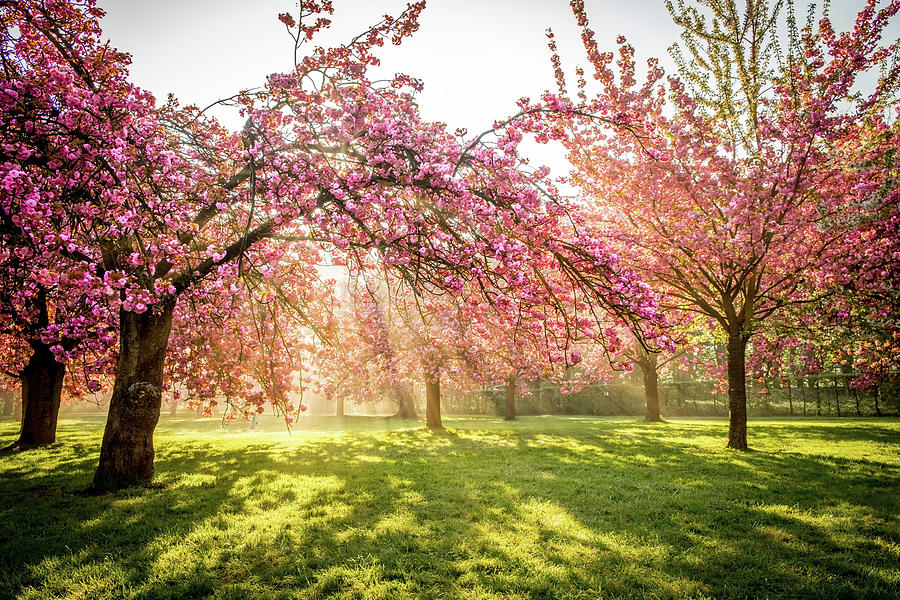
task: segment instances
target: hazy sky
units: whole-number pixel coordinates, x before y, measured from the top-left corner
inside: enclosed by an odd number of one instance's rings
[[[585,63],[583,48],[567,0],[428,0],[419,31],[401,46],[380,49],[386,75],[402,72],[424,79],[425,89],[418,100],[424,117],[477,132],[488,128],[493,120],[515,113],[515,99],[524,96],[534,97],[555,86],[546,43],[545,28],[552,27],[569,73],[577,63]],[[162,98],[171,91],[184,102],[203,106],[242,89],[260,85],[267,74],[292,68],[292,42],[276,14],[292,10],[297,4],[291,0],[98,0],[107,13],[102,27],[114,46],[133,54],[132,81]],[[639,61],[655,55],[669,71],[674,67],[666,51],[678,35],[661,0],[585,0],[600,48],[614,48],[616,35],[623,34],[636,46]],[[397,15],[406,5],[406,0],[334,0],[335,10],[332,28],[319,40],[320,44],[344,42],[387,13]],[[836,24],[848,24],[864,0],[833,0],[831,17]],[[553,166],[555,159],[537,157]]]
[[[380,53],[386,73],[404,72],[425,80],[425,90],[419,100],[424,116],[473,130],[487,128],[492,120],[513,112],[515,99],[525,95],[535,96],[554,86],[545,36],[546,27],[554,27],[561,49],[573,67],[576,61],[584,62],[579,34],[566,0],[429,0],[421,19],[421,29],[400,47],[385,47]],[[266,74],[291,68],[293,44],[276,15],[295,6],[291,0],[227,0],[212,2],[192,0],[100,0],[100,5],[108,11],[102,26],[114,45],[133,54],[132,79],[161,98],[171,91],[184,101],[201,105],[262,82]],[[626,34],[642,54],[665,56],[667,46],[677,37],[661,0],[634,0],[628,1],[588,0],[588,8],[601,45],[613,47],[617,33]],[[332,25],[322,42],[341,43],[387,13],[398,14],[406,5],[406,0],[334,0],[335,12]]]

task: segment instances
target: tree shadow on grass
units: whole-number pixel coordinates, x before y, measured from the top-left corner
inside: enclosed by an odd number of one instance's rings
[[[272,597],[454,598],[473,597],[629,597],[889,596],[897,594],[898,470],[894,464],[783,452],[746,455],[670,442],[668,430],[613,422],[584,423],[574,433],[571,427],[500,426],[480,421],[439,434],[413,430],[370,433],[292,444],[233,439],[225,449],[207,441],[165,438],[158,440],[158,487],[90,498],[77,495],[91,481],[97,442],[87,438],[0,472],[0,596],[46,597],[84,594],[95,598]],[[700,436],[716,430],[705,424],[693,431]],[[45,469],[51,460],[59,461],[48,476]]]
[[[803,437],[809,440],[817,440],[828,443],[839,442],[873,442],[891,444],[900,444],[900,428],[893,424],[897,422],[887,421],[880,425],[857,425],[850,419],[830,425],[817,425],[803,424]],[[766,424],[768,436],[774,436],[789,440],[793,437],[792,425],[786,424]]]

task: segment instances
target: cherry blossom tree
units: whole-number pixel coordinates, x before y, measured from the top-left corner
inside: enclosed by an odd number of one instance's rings
[[[58,214],[60,224],[48,225],[47,235],[32,238],[31,259],[53,253],[79,262],[82,294],[113,315],[118,331],[116,374],[94,487],[99,491],[145,482],[153,475],[153,432],[159,417],[169,339],[176,310],[196,291],[244,275],[246,263],[266,263],[265,253],[305,255],[292,247],[311,247],[351,263],[377,260],[423,293],[458,293],[467,281],[493,306],[511,306],[518,302],[561,310],[560,291],[541,272],[555,270],[584,317],[563,320],[565,334],[604,335],[592,325],[591,315],[612,313],[640,333],[660,318],[645,287],[586,228],[545,179],[546,173],[522,171],[517,149],[525,128],[535,125],[525,114],[497,124],[490,133],[466,140],[419,118],[413,96],[420,83],[403,75],[381,85],[366,74],[377,61],[373,52],[387,41],[398,43],[416,29],[422,4],[413,4],[398,19],[389,16],[344,46],[301,52],[303,45],[328,24],[329,2],[301,2],[299,21],[287,13],[279,16],[294,39],[296,70],[270,76],[260,90],[235,96],[247,121],[242,132],[229,132],[196,108],[171,102],[162,106],[126,81],[128,58],[100,42],[99,11],[90,0],[67,2],[23,0],[1,6],[9,42],[4,47],[4,64],[20,72],[3,80],[8,106],[27,97],[43,98],[53,149],[74,166],[58,179],[35,174],[22,184],[33,160],[51,169],[58,165],[39,144],[41,137],[16,133],[8,151],[3,208],[17,236],[26,230],[24,216]],[[10,114],[4,124],[15,133],[41,127],[21,114]],[[78,191],[68,202],[42,192],[59,184]],[[53,262],[52,274],[62,272],[62,265]]]
[[[92,32],[98,13],[89,7],[83,11],[61,2],[47,4],[45,11],[53,11],[53,19],[21,3],[2,4],[3,28],[0,35],[3,74],[0,83],[0,121],[3,125],[0,154],[0,344],[3,348],[3,371],[21,380],[24,414],[20,436],[14,448],[27,448],[54,442],[66,363],[88,362],[99,368],[93,375],[88,371],[84,383],[91,391],[99,388],[97,376],[107,370],[101,364],[116,341],[116,327],[106,295],[107,284],[84,249],[79,230],[95,209],[90,203],[104,194],[109,177],[100,166],[121,151],[109,142],[110,114],[129,101],[123,92],[125,56],[97,42]],[[75,56],[86,85],[72,85],[78,73],[59,66],[63,56]]]
[[[900,365],[900,292],[896,284],[900,276],[900,162],[900,122],[896,117],[889,128],[878,121],[861,130],[860,150],[864,157],[851,167],[868,177],[859,184],[860,201],[865,203],[867,212],[860,215],[843,254],[825,266],[826,281],[832,293],[827,304],[817,308],[810,316],[822,327],[831,331],[842,348],[843,359],[859,374],[851,380],[851,386],[860,389],[876,389],[879,382],[896,375]]]
[[[855,284],[848,291],[843,285],[836,285],[837,289],[828,298],[828,302],[817,305],[800,305],[767,323],[754,340],[752,352],[748,359],[748,373],[766,386],[759,391],[768,394],[770,381],[787,390],[790,413],[794,413],[792,380],[815,377],[817,390],[821,379],[830,380],[837,396],[839,387],[843,387],[848,395],[852,392],[856,401],[856,413],[860,416],[859,390],[868,390],[874,394],[876,415],[880,413],[878,393],[881,383],[895,378],[900,365],[900,335],[895,312],[880,302],[874,302],[868,294],[860,295]],[[836,413],[841,416],[840,406],[836,402]]]
[[[324,280],[313,266],[319,257],[314,251],[306,256],[272,251],[272,239],[257,246],[257,254],[244,260],[242,276],[226,282],[221,279],[194,288],[175,312],[166,362],[166,395],[169,402],[185,401],[202,415],[211,416],[220,403],[224,404],[223,418],[228,421],[264,413],[267,404],[290,425],[303,408],[302,397],[312,358],[318,351],[316,340],[333,341],[330,330],[331,308],[334,304],[333,281]]]
[[[590,122],[578,121],[567,147],[578,170],[574,180],[597,204],[596,223],[622,246],[633,247],[639,260],[628,262],[671,300],[670,307],[697,313],[714,320],[727,340],[730,421],[728,447],[746,448],[746,346],[761,324],[788,305],[821,299],[827,264],[838,261],[856,231],[855,224],[869,214],[870,181],[881,179],[882,169],[849,168],[868,156],[863,140],[888,129],[883,112],[897,83],[897,65],[889,62],[897,46],[880,46],[881,32],[900,7],[896,1],[879,10],[874,1],[866,3],[850,32],[837,34],[827,17],[800,30],[788,16],[789,42],[780,54],[769,47],[778,18],[778,8],[751,1],[744,13],[729,9],[734,3],[712,0],[702,3],[711,16],[693,7],[671,8],[677,24],[682,25],[690,59],[683,62],[689,87],[673,77],[665,87],[658,64],[651,60],[644,83],[637,82],[633,48],[621,39],[615,70],[612,53],[600,53],[580,1],[571,2],[601,91],[593,101],[633,123],[644,135],[628,137]],[[883,65],[887,72],[869,95],[853,91],[859,75]],[[586,86],[582,77],[577,94],[587,103]]]
[[[470,392],[483,385],[482,373],[472,362],[481,358],[468,326],[470,322],[467,312],[457,296],[449,294],[419,294],[389,272],[370,270],[355,279],[351,286],[349,303],[354,307],[353,313],[343,320],[338,344],[333,348],[326,345],[320,357],[319,375],[315,378],[324,382],[323,388],[328,398],[352,390],[363,399],[381,395],[383,390],[392,390],[399,404],[398,417],[415,418],[411,391],[417,383],[422,384],[426,395],[426,428],[442,430],[441,389],[449,384],[458,392]]]
[[[347,398],[360,402],[382,396],[386,390],[395,389],[399,406],[397,416],[403,418],[417,418],[408,382],[404,374],[410,372],[398,362],[406,357],[399,350],[399,343],[391,338],[393,332],[385,321],[385,315],[378,301],[366,293],[359,294],[354,290],[347,290],[339,294],[339,305],[335,311],[329,329],[330,343],[321,344],[312,356],[312,373],[313,390],[320,395],[335,402],[337,416],[344,417]]]
[[[355,309],[341,321],[338,346],[323,351],[315,380],[322,382],[322,390],[329,397],[352,390],[367,398],[378,394],[385,389],[397,390],[402,412],[406,393],[414,383],[423,383],[426,395],[426,428],[441,429],[441,390],[449,384],[456,393],[470,393],[487,388],[502,388],[506,396],[506,417],[515,418],[515,399],[522,381],[542,378],[557,381],[572,391],[609,374],[596,366],[608,363],[621,346],[619,329],[624,326],[613,317],[607,319],[603,335],[596,338],[573,339],[565,333],[566,326],[559,314],[540,306],[519,305],[498,310],[467,285],[457,294],[418,294],[390,272],[373,270],[360,275],[353,283],[348,303]],[[586,368],[585,356],[591,359],[592,368]],[[577,375],[567,369],[578,365]],[[554,273],[544,272],[544,277],[550,279]]]

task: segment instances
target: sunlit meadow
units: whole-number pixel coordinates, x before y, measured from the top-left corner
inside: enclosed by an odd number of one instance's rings
[[[305,418],[289,433],[273,420],[251,430],[249,424],[164,417],[157,433],[156,485],[97,497],[82,494],[91,482],[104,421],[94,417],[71,417],[62,422],[57,445],[0,460],[0,596],[14,598],[778,598],[888,598],[900,595],[900,423],[896,420],[753,421],[752,452],[738,453],[722,448],[724,421],[675,419],[659,425],[619,418],[531,417],[511,423],[489,418],[448,418],[446,432],[427,432],[415,421],[366,417]],[[0,445],[13,441],[17,426],[9,418],[0,424]]]
[[[764,0],[660,0],[543,2],[426,0],[332,1],[221,2],[109,2],[94,0],[0,0],[0,599],[638,599],[900,598],[900,82],[900,0],[843,1],[851,10]],[[630,35],[624,12],[636,17],[644,37]],[[208,67],[210,55],[227,66],[228,76]]]

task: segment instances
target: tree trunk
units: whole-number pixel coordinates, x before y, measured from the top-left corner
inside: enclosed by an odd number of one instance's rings
[[[52,444],[55,440],[63,381],[65,372],[65,365],[57,362],[48,345],[38,342],[30,342],[34,351],[22,373],[22,397],[23,409],[20,436],[13,448],[30,448]]]
[[[661,422],[659,395],[658,378],[658,354],[650,352],[645,354],[639,364],[643,374],[643,381],[645,404],[645,420],[653,422]]]
[[[438,429],[443,429],[440,402],[441,398],[440,389],[440,379],[438,374],[426,374],[425,378],[426,400],[426,427],[433,430]]]
[[[746,347],[747,341],[744,335],[739,332],[729,334],[727,349],[727,354],[729,409],[729,431],[727,447],[737,449],[747,449],[747,412],[746,389]]]
[[[880,386],[877,383],[874,389],[874,406],[877,416],[880,417],[882,416],[879,405]]]
[[[398,404],[398,410],[394,417],[406,419],[418,419],[413,395],[410,384],[405,383],[396,386],[396,393]]]
[[[178,401],[174,398],[169,398],[169,417],[177,417],[177,411]]]
[[[516,420],[515,400],[516,398],[517,376],[517,372],[513,372],[509,375],[505,389],[505,398],[506,402],[505,413],[505,420]]]
[[[344,397],[341,392],[336,399],[336,416],[342,418],[345,416],[345,406]]]
[[[92,485],[92,491],[101,492],[149,483],[154,473],[153,433],[160,417],[163,379],[163,370],[175,302],[171,301],[140,314],[120,310],[120,343],[115,382],[109,406],[109,413],[101,448],[99,464]]]
[[[792,388],[790,378],[787,378],[787,387],[789,406],[789,412],[790,416],[794,416],[793,402],[792,395]]]

